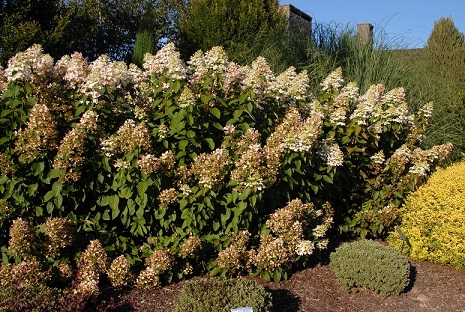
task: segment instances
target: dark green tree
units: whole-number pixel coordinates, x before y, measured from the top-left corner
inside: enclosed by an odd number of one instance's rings
[[[145,10],[145,15],[142,19],[137,34],[132,58],[132,62],[140,66],[142,66],[144,55],[148,53],[154,54],[166,40],[175,40],[177,33],[176,23],[179,15],[179,10],[182,8],[183,0],[156,0],[149,4],[148,4]]]
[[[34,43],[41,43],[46,49],[52,47],[54,44],[53,40],[57,37],[56,34],[59,22],[57,18],[60,14],[61,5],[61,1],[57,0],[9,0],[5,1],[1,1],[0,20],[0,63],[4,65],[9,58],[18,52],[26,49]]]
[[[284,31],[286,27],[286,23],[284,15],[280,13],[279,8],[278,0],[190,0],[186,4],[180,15],[179,26],[179,48],[184,57],[188,57],[200,49],[204,51],[208,50],[214,46],[223,46],[226,50],[232,59],[241,58],[244,53],[248,53],[248,42],[253,34],[261,33],[266,30],[272,30],[280,28]]]
[[[428,93],[430,100],[434,100],[435,108],[430,128],[426,135],[425,145],[430,145],[451,142],[455,144],[454,158],[460,158],[462,153],[465,152],[465,39],[464,34],[459,31],[451,18],[447,18],[442,18],[435,22],[433,30],[422,53],[419,69],[421,72],[420,76],[421,84],[427,86]]]

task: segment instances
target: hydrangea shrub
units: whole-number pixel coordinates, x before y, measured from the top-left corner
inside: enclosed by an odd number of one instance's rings
[[[89,242],[97,238],[111,259],[125,255],[129,264],[142,269],[135,281],[140,287],[187,276],[209,270],[216,274],[236,274],[245,272],[276,280],[286,277],[286,272],[301,265],[318,250],[326,247],[328,229],[335,224],[340,230],[363,236],[381,236],[394,223],[405,194],[419,185],[451,149],[450,145],[436,146],[429,150],[419,149],[419,143],[432,107],[427,105],[414,115],[408,112],[402,87],[385,93],[383,85],[375,85],[361,96],[355,83],[344,83],[340,68],[321,83],[321,94],[310,94],[307,72],[297,73],[292,67],[277,76],[271,71],[264,58],[259,57],[249,66],[241,66],[228,60],[223,49],[218,46],[207,52],[198,51],[187,63],[182,61],[170,42],[155,55],[146,54],[142,69],[102,56],[89,64],[78,52],[54,62],[38,45],[16,55],[1,72],[0,161],[1,239],[6,246],[11,222],[19,219],[39,225],[57,217],[74,222],[78,234],[84,238],[78,250],[84,250]],[[157,268],[155,255],[163,251],[170,255],[170,267]],[[15,255],[21,257],[31,252],[26,246]],[[4,261],[11,261],[13,252],[4,252]],[[116,270],[107,263],[101,272]],[[228,261],[238,263],[237,267],[228,266]],[[52,252],[62,248],[55,243]]]

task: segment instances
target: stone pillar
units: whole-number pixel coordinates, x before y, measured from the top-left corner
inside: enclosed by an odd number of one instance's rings
[[[357,35],[363,43],[367,44],[373,41],[373,25],[369,23],[362,23],[357,25]]]
[[[287,17],[288,22],[288,26],[303,30],[308,31],[311,33],[311,29],[312,17],[309,15],[290,4],[284,4],[280,5],[280,7],[281,12]]]

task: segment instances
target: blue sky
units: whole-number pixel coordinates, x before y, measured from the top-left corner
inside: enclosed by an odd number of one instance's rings
[[[326,24],[332,22],[344,25],[348,25],[355,29],[358,23],[370,23],[375,26],[375,33],[377,28],[383,28],[385,33],[390,41],[394,41],[410,48],[422,48],[425,44],[434,26],[434,21],[438,20],[442,17],[452,17],[455,25],[462,33],[465,33],[465,0],[280,0],[280,4],[291,4],[312,17],[314,22]]]

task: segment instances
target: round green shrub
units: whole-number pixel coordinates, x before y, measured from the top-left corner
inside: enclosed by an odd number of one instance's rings
[[[427,182],[416,191],[408,196],[401,212],[401,224],[398,230],[391,233],[387,239],[390,245],[409,255],[411,259],[421,261],[425,260],[441,264],[449,264],[457,268],[465,267],[465,177],[465,161],[451,165],[447,168],[438,170],[431,176]]]
[[[261,312],[270,311],[272,306],[272,300],[271,293],[267,292],[264,287],[252,280],[243,278],[234,279],[223,277],[213,277],[200,279],[190,280],[186,282],[176,303],[173,312],[204,312],[219,311],[229,312],[232,308],[247,307],[252,307],[254,312]]]
[[[385,246],[377,242],[370,240],[361,240],[344,244],[338,248],[330,256],[330,264],[336,276],[338,282],[342,288],[348,291],[357,291],[358,288],[365,288],[374,291],[384,297],[400,294],[409,284],[410,269],[410,265],[407,259],[393,247]]]

